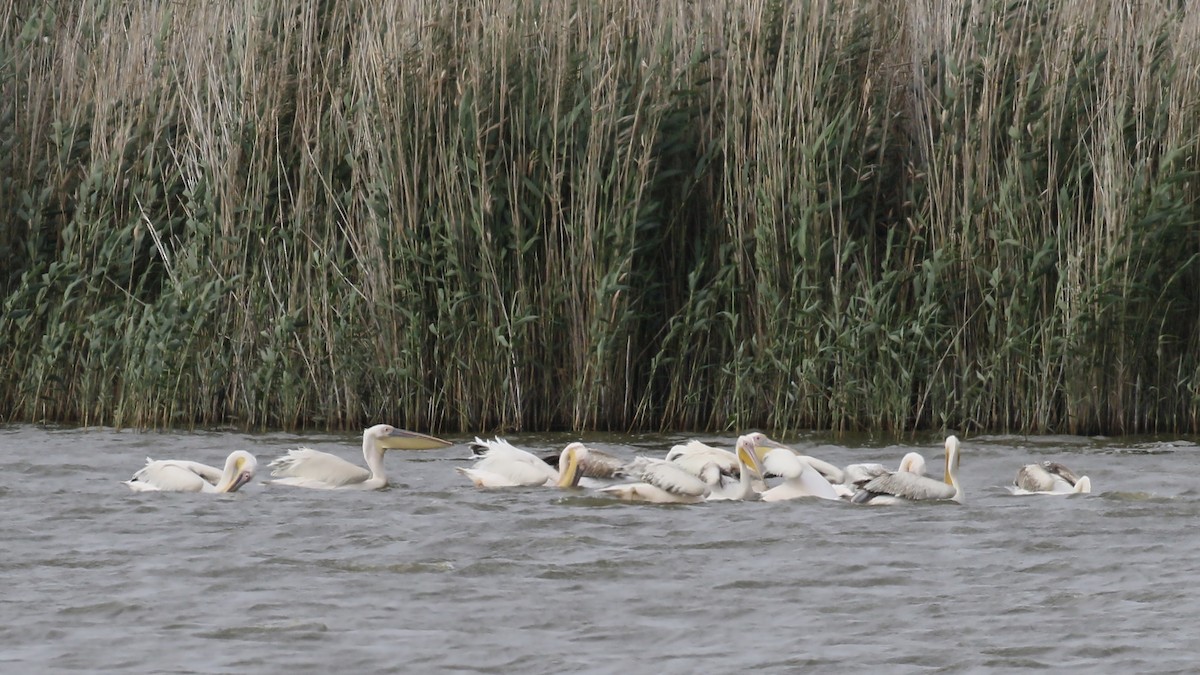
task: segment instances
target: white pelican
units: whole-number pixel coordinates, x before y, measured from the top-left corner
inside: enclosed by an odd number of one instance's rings
[[[158,491],[219,493],[234,492],[253,478],[257,465],[257,459],[247,451],[233,451],[227,458],[223,470],[196,462],[183,460],[153,460],[148,458],[145,466],[133,474],[132,478],[124,483],[135,492]]]
[[[909,452],[903,457],[899,466],[898,471],[910,473],[923,476],[926,472],[926,461],[921,453],[913,452]]]
[[[396,428],[386,424],[379,424],[366,429],[363,434],[363,455],[368,468],[363,468],[335,455],[307,448],[289,450],[288,454],[271,462],[273,480],[266,483],[321,489],[345,489],[378,490],[389,485],[382,463],[384,451],[398,449],[411,450],[432,449],[450,446],[450,442],[434,437]]]
[[[587,448],[587,452],[578,457],[580,480],[587,479],[593,479],[599,482],[624,477],[623,470],[626,462],[613,455],[597,449]],[[562,453],[555,453],[541,457],[542,461],[557,469],[561,469]]]
[[[708,501],[729,500],[744,500],[753,497],[756,493],[754,486],[755,481],[761,482],[764,474],[764,468],[757,454],[758,443],[774,444],[774,441],[751,434],[738,437],[735,450],[739,474],[737,482],[727,480],[725,475],[714,462],[709,464],[702,470],[701,478],[709,485]]]
[[[963,490],[957,479],[957,472],[960,460],[959,451],[959,441],[956,436],[950,435],[945,442],[945,466],[944,477],[942,481],[905,471],[901,471],[884,475],[870,481],[855,494],[851,501],[855,503],[886,504],[908,501],[929,501],[948,500],[958,502],[962,502]]]
[[[847,483],[847,476],[845,470],[824,460],[811,456],[794,453],[802,461],[825,478],[830,483],[836,485]]]
[[[662,459],[640,457],[626,465],[625,472],[641,482],[615,485],[602,488],[599,492],[615,496],[623,500],[657,503],[696,503],[704,501],[709,493],[709,483],[673,462]],[[700,471],[711,478],[721,472],[715,463],[711,463]]]
[[[581,479],[594,479],[600,481],[622,477],[622,470],[626,462],[610,453],[587,447],[587,453],[579,458],[580,463],[579,470]],[[498,437],[486,442],[477,437],[474,442],[469,444],[473,456],[478,459],[486,456],[493,445],[502,444],[513,446],[505,440]],[[562,452],[555,452],[539,456],[542,461],[557,470],[562,456]]]
[[[783,482],[761,493],[761,500],[766,501],[776,501],[789,500],[804,497],[818,497],[823,499],[836,500],[840,499],[838,492],[828,479],[811,465],[808,458],[797,455],[788,448],[778,448],[767,453],[762,462],[768,473],[784,477]]]
[[[720,471],[726,474],[732,474],[739,468],[737,453],[708,445],[700,441],[692,440],[687,443],[673,446],[664,459],[678,465],[694,475],[698,476],[706,465],[712,463],[717,465]]]
[[[487,488],[529,486],[547,486],[574,487],[582,476],[581,468],[591,452],[581,443],[575,442],[567,445],[560,454],[557,469],[552,467],[542,459],[499,438],[485,442],[476,437],[476,443],[486,449],[482,457],[470,468],[457,467],[456,471],[470,479],[476,487]]]
[[[1010,489],[1014,494],[1078,494],[1091,492],[1091,482],[1087,476],[1078,477],[1065,466],[1056,462],[1045,461],[1039,464],[1028,464],[1021,467]]]
[[[666,456],[666,460],[674,463],[694,475],[699,476],[708,464],[716,464],[723,476],[734,476],[740,479],[743,466],[748,464],[748,457],[740,458],[736,448],[734,452],[715,447],[693,440],[686,444],[673,446]],[[762,460],[766,453],[773,449],[786,447],[760,432],[753,432],[739,437],[736,445],[745,442],[749,451],[757,461],[749,464],[755,470],[752,479],[752,488],[755,493],[766,490]]]

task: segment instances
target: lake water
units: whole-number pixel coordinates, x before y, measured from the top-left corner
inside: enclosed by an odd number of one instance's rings
[[[1005,436],[963,437],[961,473],[967,503],[876,507],[812,501],[655,506],[616,503],[587,492],[550,489],[476,490],[452,468],[467,465],[466,441],[443,450],[386,455],[392,488],[372,494],[263,486],[268,460],[302,443],[361,463],[360,440],[351,434],[146,433],[93,429],[0,426],[0,672],[244,673],[415,672],[551,673],[914,672],[1194,672],[1200,665],[1200,538],[1196,533],[1200,504],[1193,475],[1200,465],[1195,439],[1104,439]],[[251,450],[260,460],[259,478],[234,495],[131,493],[122,483],[150,457],[191,459],[217,465],[233,449]],[[941,475],[941,439],[927,434],[904,444],[803,433],[780,439],[835,464],[878,460],[893,465],[910,449],[926,454],[932,475]],[[1090,497],[1011,496],[1004,488],[1021,464],[1052,458],[1093,479]],[[585,436],[590,445],[619,454],[661,454],[685,436]],[[511,442],[537,451],[557,451],[574,435],[510,435]],[[699,437],[729,447],[733,437]]]

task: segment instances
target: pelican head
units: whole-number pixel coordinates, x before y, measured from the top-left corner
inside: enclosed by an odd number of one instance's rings
[[[394,427],[387,424],[378,424],[364,431],[364,439],[370,442],[380,450],[420,450],[440,448],[450,446],[451,442],[438,438]]]
[[[736,446],[736,454],[741,462],[760,480],[764,479],[765,470],[759,453],[761,448],[764,453],[771,450],[785,447],[760,433],[757,432],[739,437]]]
[[[244,451],[235,451],[229,455],[226,461],[221,482],[216,487],[216,492],[233,492],[251,481],[255,474],[257,466],[257,460],[251,453]]]
[[[559,466],[560,476],[556,486],[563,488],[577,486],[582,474],[580,469],[582,462],[587,459],[588,449],[581,442],[573,442],[566,446],[559,457]]]
[[[771,439],[762,432],[755,432],[739,437],[739,446],[744,438],[758,461],[758,467],[762,466],[761,462],[769,452],[775,449],[783,449],[791,451],[790,447]]]

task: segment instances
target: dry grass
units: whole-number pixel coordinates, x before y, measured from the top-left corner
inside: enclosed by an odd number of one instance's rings
[[[1200,11],[1185,3],[927,1],[905,3],[759,2],[532,3],[514,0],[307,3],[113,3],[83,2],[0,5],[0,194],[3,313],[0,323],[0,418],[119,425],[356,426],[383,419],[424,429],[675,428],[1002,429],[1088,433],[1200,432],[1200,236],[1196,166],[1200,124]]]

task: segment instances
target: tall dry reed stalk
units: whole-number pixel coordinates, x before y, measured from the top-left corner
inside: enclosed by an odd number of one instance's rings
[[[919,0],[898,4],[829,1],[546,3],[521,0],[174,3],[87,1],[0,5],[0,255],[0,418],[119,425],[355,426],[378,420],[450,430],[554,428],[980,429],[1111,433],[1200,430],[1200,239],[1197,172],[1200,11],[1183,2]]]

